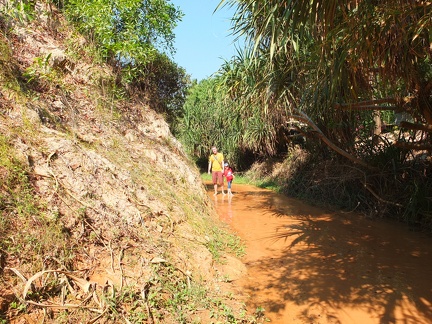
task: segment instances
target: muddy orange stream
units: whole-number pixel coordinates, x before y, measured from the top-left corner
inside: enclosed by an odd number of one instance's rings
[[[273,323],[356,323],[362,324],[411,323],[432,323],[432,238],[425,234],[409,231],[404,225],[378,220],[370,220],[356,214],[327,212],[308,205],[298,200],[282,196],[269,191],[246,185],[233,185],[233,197],[218,195],[214,197],[210,185],[209,192],[221,220],[227,223],[245,241],[247,255],[242,259],[248,270],[248,274],[234,283],[248,296],[248,309],[264,308],[266,317]]]

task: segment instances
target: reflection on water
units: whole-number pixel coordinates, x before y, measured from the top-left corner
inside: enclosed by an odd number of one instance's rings
[[[214,204],[217,209],[220,205],[222,211],[223,211],[220,215],[219,213],[219,218],[223,221],[229,224],[232,221],[233,213],[231,206],[233,196],[229,195],[225,194],[227,195],[217,194],[219,195],[213,196]]]
[[[250,298],[248,304],[252,312],[257,307],[263,307],[272,323],[378,323],[432,323],[432,260],[432,239],[420,233],[414,233],[397,224],[381,221],[372,221],[355,214],[330,213],[307,205],[299,201],[265,190],[243,185],[234,185],[234,197],[218,195],[213,200],[221,220],[229,224],[247,244],[247,254],[243,260],[248,269],[248,276],[236,282]]]

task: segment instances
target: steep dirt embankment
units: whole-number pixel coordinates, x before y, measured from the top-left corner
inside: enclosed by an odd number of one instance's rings
[[[38,15],[34,22],[17,24],[13,21],[4,22],[0,40],[1,90],[0,99],[0,213],[1,219],[0,240],[0,320],[15,322],[93,322],[101,318],[105,322],[189,322],[193,320],[204,322],[211,314],[213,318],[236,317],[234,309],[220,311],[224,299],[219,289],[217,271],[213,258],[223,244],[224,233],[212,225],[214,213],[196,169],[185,155],[163,119],[142,102],[119,99],[121,90],[115,86],[115,74],[107,67],[93,64],[84,50],[90,46],[57,16],[47,8],[37,5]]]

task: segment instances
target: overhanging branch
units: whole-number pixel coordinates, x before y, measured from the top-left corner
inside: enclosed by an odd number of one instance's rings
[[[432,132],[432,125],[426,124],[416,124],[409,122],[405,121],[401,121],[400,123],[400,127],[412,130],[419,130],[428,132]]]
[[[291,115],[290,117],[303,122],[310,126],[312,128],[316,131],[320,138],[326,145],[339,154],[345,157],[351,161],[357,164],[365,167],[369,169],[374,169],[374,168],[363,161],[343,150],[334,144],[331,140],[327,138],[324,134],[306,114],[300,111],[295,111],[296,115]]]
[[[384,98],[380,99],[361,101],[353,103],[335,104],[335,109],[350,110],[395,110],[397,111],[401,108],[397,104],[396,99],[392,98]],[[382,105],[387,104],[389,105]]]
[[[337,110],[338,109],[347,110],[356,110],[360,111],[371,110],[398,110],[398,107],[396,106],[382,106],[367,105],[363,106],[343,105],[336,105]]]
[[[418,151],[425,150],[432,151],[432,145],[428,143],[410,142],[396,142],[394,145],[397,147],[408,150],[413,150]]]

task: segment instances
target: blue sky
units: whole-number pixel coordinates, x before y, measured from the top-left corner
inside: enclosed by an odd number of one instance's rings
[[[234,13],[234,9],[222,8],[213,14],[213,12],[221,0],[171,0],[171,3],[180,8],[185,15],[174,31],[176,36],[175,47],[177,51],[173,59],[179,66],[185,68],[186,72],[199,81],[215,73],[224,62],[222,58],[229,60],[236,52],[234,42],[234,37],[230,35],[230,31],[231,25],[229,20]]]

